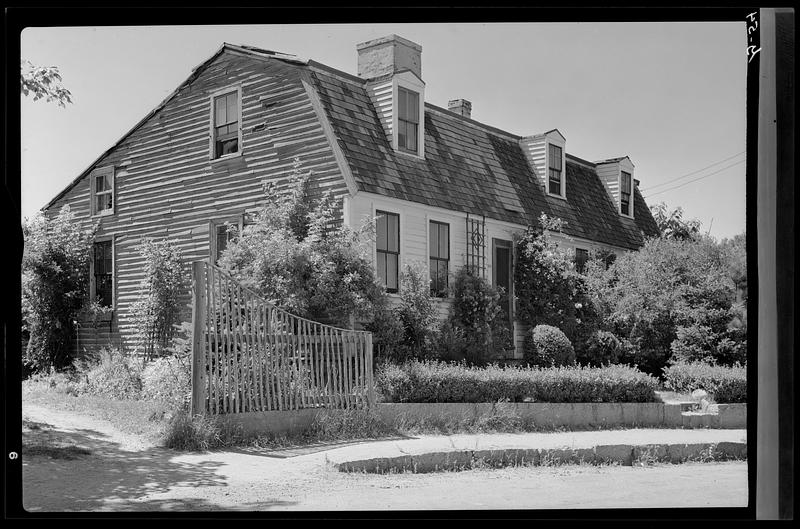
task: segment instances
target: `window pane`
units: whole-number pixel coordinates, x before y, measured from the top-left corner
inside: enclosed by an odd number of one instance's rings
[[[402,148],[406,148],[407,140],[407,135],[406,131],[407,127],[407,122],[400,120],[398,123],[398,145]]]
[[[387,230],[388,246],[388,250],[392,252],[399,252],[399,217],[396,215],[387,215],[388,225]]]
[[[449,259],[449,225],[443,224],[439,224],[439,252],[438,256],[445,259]]]
[[[397,290],[398,286],[398,256],[395,254],[386,254],[386,272],[387,288],[390,289]]]
[[[377,246],[377,250],[387,250],[387,216],[379,213],[376,224]]]
[[[435,295],[438,290],[437,280],[438,276],[438,260],[434,259],[429,259],[430,279],[430,291],[432,295]]]
[[[385,285],[387,284],[386,269],[386,255],[388,254],[382,253],[377,253],[377,274],[381,284]]]
[[[432,257],[438,257],[439,239],[439,233],[438,224],[434,222],[430,222],[429,227],[429,255]]]
[[[408,105],[407,103],[408,93],[404,88],[399,88],[398,93],[398,115],[399,119],[407,119],[408,111]]]
[[[406,148],[411,151],[417,152],[417,125],[412,123],[407,123],[407,139]]]
[[[420,122],[418,116],[419,108],[418,104],[419,96],[416,92],[408,92],[408,102],[407,109],[408,113],[406,119],[414,123]]]
[[[224,96],[222,96],[215,99],[215,126],[219,126],[223,125],[227,123],[226,100]]]
[[[238,95],[236,91],[227,95],[227,108],[226,112],[227,122],[233,122],[238,121],[237,102]]]

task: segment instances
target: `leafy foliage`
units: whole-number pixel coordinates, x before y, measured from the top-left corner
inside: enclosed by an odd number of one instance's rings
[[[677,207],[671,211],[668,210],[668,206],[662,202],[650,207],[651,213],[663,238],[681,240],[694,240],[699,234],[699,230],[702,223],[697,219],[683,220],[683,211],[681,207]]]
[[[230,241],[219,262],[220,266],[228,271],[242,283],[283,308],[297,315],[311,319],[331,321],[342,326],[349,326],[352,317],[369,321],[372,317],[379,299],[384,295],[382,287],[377,283],[369,256],[367,243],[372,234],[371,225],[365,225],[357,230],[336,223],[334,203],[328,193],[318,200],[312,200],[309,195],[310,173],[302,173],[299,161],[295,160],[294,168],[283,190],[274,181],[265,185],[265,202],[256,215],[253,223],[246,225],[238,236]]]
[[[664,370],[665,385],[668,389],[679,392],[689,393],[697,389],[702,389],[708,392],[714,401],[718,403],[735,403],[747,401],[747,388],[746,367],[739,364],[728,366],[711,365],[701,362],[693,362],[689,363],[677,363]]]
[[[84,373],[87,382],[85,392],[94,395],[103,396],[121,400],[128,399],[139,399],[142,386],[140,369],[128,358],[117,350],[104,348],[99,353],[99,360],[83,367],[79,367],[79,371]]]
[[[144,276],[140,285],[140,293],[138,299],[131,305],[130,312],[134,325],[137,343],[141,347],[145,360],[161,354],[174,336],[175,326],[180,314],[179,299],[184,285],[180,251],[167,239],[156,242],[149,238],[143,238],[138,248],[144,260]]]
[[[49,219],[40,213],[22,223],[25,242],[22,264],[22,302],[24,330],[30,336],[23,364],[32,371],[47,370],[52,367],[62,369],[70,365],[72,357],[71,339],[74,334],[74,322],[88,298],[88,287],[90,252],[95,230],[82,230],[69,207],[65,206],[56,217]]]
[[[67,103],[72,103],[72,96],[69,90],[68,90],[61,85],[62,79],[57,67],[53,66],[49,67],[38,67],[27,61],[21,60],[20,86],[23,96],[28,96],[32,94],[34,101],[44,98],[48,102],[56,101],[60,107],[65,107]]]
[[[451,360],[465,360],[471,364],[482,364],[492,359],[503,355],[505,350],[511,346],[511,333],[500,305],[500,293],[483,278],[476,275],[467,267],[463,267],[456,275],[453,288],[454,299],[447,318],[440,328],[437,348],[440,358]]]
[[[656,402],[657,380],[633,368],[625,366],[611,366],[600,368],[577,367],[539,368],[500,367],[492,365],[481,368],[468,366],[463,363],[450,363],[435,361],[410,361],[403,364],[385,364],[376,372],[376,385],[383,400],[387,402],[497,402],[503,400],[514,402]]]
[[[590,335],[583,350],[581,355],[577,359],[582,365],[597,366],[616,364],[620,361],[622,353],[622,345],[617,337],[613,333],[598,329]]]
[[[619,337],[630,342],[635,350],[632,361],[651,374],[659,374],[672,358],[689,360],[703,358],[724,362],[732,362],[743,357],[747,337],[740,319],[746,316],[735,308],[736,295],[733,282],[725,270],[725,254],[714,240],[707,237],[699,237],[692,240],[658,238],[647,241],[642,249],[622,255],[608,270],[594,262],[587,265],[586,282],[593,303],[607,326]]]
[[[527,335],[524,344],[524,356],[530,365],[546,367],[554,367],[570,365],[574,365],[576,360],[575,352],[571,343],[564,333],[558,328],[547,325],[536,325]]]

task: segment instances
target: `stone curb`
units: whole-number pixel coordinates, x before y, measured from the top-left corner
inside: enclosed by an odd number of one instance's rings
[[[466,470],[474,468],[500,468],[512,466],[551,466],[569,464],[618,464],[623,466],[642,465],[657,463],[670,463],[677,464],[689,461],[707,462],[747,459],[747,443],[727,442],[714,443],[629,445],[630,444],[598,445],[593,448],[529,449],[520,448],[508,449],[464,450],[434,452],[333,463],[334,468],[342,472],[387,473],[398,473],[403,472],[422,473]]]

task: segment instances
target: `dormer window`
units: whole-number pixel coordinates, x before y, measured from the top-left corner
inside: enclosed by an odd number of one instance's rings
[[[620,199],[621,214],[628,216],[632,216],[631,195],[632,197],[632,178],[630,173],[621,170]]]
[[[548,193],[555,195],[562,196],[562,180],[563,176],[562,172],[562,159],[563,151],[561,147],[552,144],[548,144]]]
[[[211,158],[216,159],[240,153],[241,149],[241,90],[237,88],[229,88],[223,91],[215,93],[211,98],[212,106],[212,132]]]
[[[402,87],[398,87],[398,147],[401,151],[417,154],[419,150],[418,148],[419,128],[419,94]]]

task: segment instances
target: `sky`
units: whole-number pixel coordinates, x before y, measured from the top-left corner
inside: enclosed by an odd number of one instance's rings
[[[663,201],[671,208],[682,206],[685,218],[700,219],[703,230],[718,238],[731,237],[745,230],[746,34],[744,22],[626,22],[618,23],[358,24],[26,28],[21,35],[21,57],[38,66],[57,66],[74,102],[65,107],[21,96],[22,217],[31,217],[190,76],[192,69],[213,55],[224,42],[255,46],[307,58],[357,75],[356,44],[394,33],[422,45],[422,73],[426,101],[446,109],[448,100],[466,99],[472,102],[472,119],[524,137],[557,128],[566,138],[566,152],[590,161],[629,156],[635,166],[634,175],[649,206]]]

